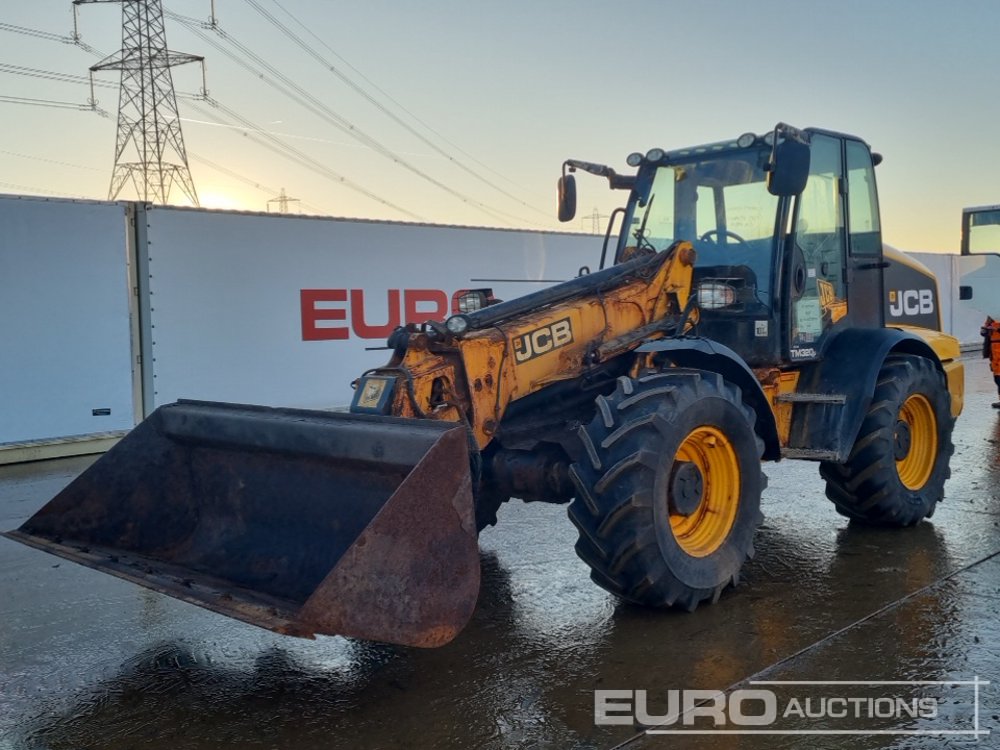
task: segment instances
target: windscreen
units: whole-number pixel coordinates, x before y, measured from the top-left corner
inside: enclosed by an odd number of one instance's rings
[[[769,299],[778,199],[767,191],[765,166],[769,155],[769,148],[735,150],[705,158],[674,162],[656,167],[647,196],[634,204],[627,222],[626,253],[663,250],[676,240],[687,240],[693,243],[698,253],[697,268],[737,268],[755,282],[758,299],[765,303]]]

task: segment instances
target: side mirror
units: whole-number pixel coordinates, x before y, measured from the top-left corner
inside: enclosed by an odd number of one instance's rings
[[[558,218],[560,222],[567,222],[573,220],[576,214],[577,195],[576,188],[575,176],[571,174],[565,174],[558,180]]]
[[[777,196],[792,196],[800,194],[805,187],[809,175],[811,151],[809,145],[793,137],[787,137],[783,140],[776,144],[772,152],[769,171],[767,175],[767,187],[770,194]]]

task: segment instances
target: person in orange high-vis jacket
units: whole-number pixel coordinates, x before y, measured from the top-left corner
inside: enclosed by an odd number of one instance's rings
[[[983,337],[983,357],[990,359],[991,367],[995,382],[998,388],[998,394],[1000,394],[1000,321],[995,321],[991,317],[987,317],[986,321],[981,329],[981,333]],[[992,404],[993,408],[1000,409],[1000,400]]]

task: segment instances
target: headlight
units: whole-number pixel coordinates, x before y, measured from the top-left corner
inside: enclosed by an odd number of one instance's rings
[[[466,332],[469,328],[469,319],[464,315],[453,315],[447,319],[445,325],[448,331],[454,335],[459,336]]]
[[[626,162],[630,167],[637,167],[641,164],[643,159],[642,154],[638,152],[634,152],[627,157]]]
[[[708,310],[725,308],[736,303],[736,292],[735,288],[728,284],[720,282],[702,282],[698,288],[698,303],[701,308]]]
[[[664,158],[665,154],[664,150],[660,148],[653,148],[647,152],[646,156],[646,160],[654,163],[658,162]]]

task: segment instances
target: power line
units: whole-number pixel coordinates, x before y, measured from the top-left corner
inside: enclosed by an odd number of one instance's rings
[[[109,113],[99,106],[94,94],[94,87],[101,87],[118,89],[118,85],[108,82],[96,81],[91,77],[12,65],[0,63],[0,73],[3,73],[76,84],[89,84],[91,91],[91,96],[87,104],[74,105],[72,108],[93,110],[103,117],[110,117]]]
[[[188,151],[189,158],[206,165],[212,169],[247,184],[263,193],[270,195],[275,192],[273,189],[251,178],[246,177],[232,170],[195,153]]]
[[[89,197],[76,194],[69,194],[36,187],[4,182],[0,182],[0,187],[15,189],[23,192],[26,194],[42,194],[63,197],[67,197],[87,200],[91,199]]]
[[[206,165],[210,168],[250,186],[259,191],[268,195],[274,195],[277,190],[258,181],[238,173],[228,168],[218,164],[204,157],[189,151],[189,158]],[[327,210],[305,201],[300,201],[301,205],[311,208],[314,213],[325,215],[333,215]]]
[[[74,32],[72,36],[62,35],[42,30],[6,23],[0,23],[0,30],[52,41],[57,41],[62,43],[75,45],[98,57],[104,57],[104,55],[87,44],[82,42],[78,34]]]
[[[67,43],[72,43],[72,38],[67,36],[45,31],[21,26],[4,22],[0,22],[0,30],[6,31],[39,38]]]
[[[193,104],[189,105],[210,119],[210,123],[239,130],[252,141],[347,188],[359,193],[417,221],[424,221],[422,217],[386,200],[321,164],[304,153],[285,143],[272,132],[260,127],[214,99],[201,95],[178,92],[177,96],[189,102],[204,101],[227,113],[237,124],[222,121],[216,116]],[[92,80],[85,76],[0,63],[0,72],[85,85]],[[200,156],[199,160],[213,168],[257,187],[259,183],[241,176]],[[96,106],[74,105],[68,108],[85,110],[93,109],[107,118],[108,113]],[[110,82],[92,81],[95,86],[118,89],[118,85]],[[321,214],[331,214],[328,210],[303,202],[303,206],[308,206]],[[250,136],[250,131],[270,140],[270,145]],[[279,191],[268,186],[263,192],[273,195]],[[62,104],[52,101],[51,105]]]
[[[0,102],[16,104],[83,111],[91,110],[93,108],[88,104],[41,99],[4,95],[0,95]]]
[[[221,45],[216,43],[200,30],[203,24],[168,11],[167,16],[185,25],[191,32],[266,83],[339,129],[393,162],[469,205],[475,207],[497,219],[509,223],[510,219],[520,222],[525,222],[524,218],[516,217],[491,207],[462,193],[454,188],[436,179],[411,163],[357,126],[331,109],[327,105],[305,90],[245,45],[217,25],[213,27],[217,34],[230,45],[270,74],[278,83]]]
[[[210,113],[194,105],[191,106],[219,124],[243,130],[245,136],[282,156],[302,165],[343,186],[360,193],[404,215],[419,221],[424,218],[384,199],[320,164],[302,152],[289,146],[250,121],[205,95],[178,94],[184,99],[193,100],[201,99],[226,112],[240,124],[222,123]],[[88,85],[95,87],[119,89],[119,85],[80,75],[0,63],[0,73],[5,73],[61,82]],[[82,42],[76,28],[72,37],[36,29],[0,22],[0,30],[46,40],[75,45],[97,57],[106,58],[104,54]],[[0,95],[0,102],[32,105],[83,111],[94,110],[106,117],[108,113],[96,107],[96,103],[89,105],[49,100]],[[190,154],[193,158],[209,167],[271,195],[279,191],[201,156]],[[12,152],[0,151],[8,155],[80,168],[97,169]],[[0,183],[7,187],[54,195],[64,195],[57,192],[10,183]],[[309,207],[319,214],[330,214],[327,210],[303,201],[301,205]],[[248,130],[270,138],[270,145],[250,136]],[[174,14],[169,14],[189,23],[194,20]]]
[[[274,195],[278,190],[247,177],[197,154],[188,151],[188,157],[204,164],[210,168],[253,187],[263,193],[269,195]],[[3,155],[78,169],[99,172],[104,170],[97,167],[78,164],[0,149],[0,155]],[[299,201],[301,205],[310,207],[317,213],[323,214],[330,212],[304,201]],[[75,76],[85,81],[87,77]],[[49,71],[35,71],[42,73],[52,73]],[[116,87],[113,83],[107,86]],[[51,193],[60,195],[62,193]]]
[[[7,151],[5,150],[0,150],[0,154],[36,161],[92,171],[104,171],[96,167],[82,165],[31,155]]]
[[[211,97],[204,97],[204,101],[245,127],[244,135],[249,139],[309,169],[334,182],[361,194],[417,221],[424,221],[422,217],[387,200],[318,162],[309,156],[261,128]],[[217,115],[189,101],[188,106],[205,116],[218,121]],[[250,133],[257,133],[261,138],[255,137]]]
[[[422,217],[384,199],[316,161],[303,152],[293,148],[217,101],[206,96],[179,94],[181,98],[190,100],[201,99],[224,112],[244,128],[244,135],[272,151],[415,220],[426,221]],[[408,168],[464,201],[478,207],[496,218],[510,215],[493,209],[460,193],[424,174],[390,150],[341,117],[343,124],[333,121],[339,129],[400,164]],[[118,88],[115,84],[77,75],[11,65],[0,63],[1,72],[71,83],[83,83],[93,87]],[[0,29],[62,43],[74,44],[96,56],[103,57],[102,53],[82,42],[77,32],[71,37],[35,29],[2,23]],[[195,20],[167,11],[165,15],[181,22],[205,41],[255,75],[282,91],[281,87],[207,37],[191,26],[200,25]],[[49,100],[32,100],[10,97],[12,103],[31,104],[77,110],[93,109],[106,118],[109,114],[96,106],[96,102],[87,105]],[[246,47],[219,30],[220,35],[293,86],[292,82]],[[330,117],[340,117],[322,103],[300,88],[303,98],[310,99]],[[269,140],[270,144],[253,137],[246,131],[251,131]],[[122,0],[82,0],[82,2],[114,2]],[[219,123],[217,118],[201,109],[194,108]],[[330,213],[311,204],[303,203],[322,213]],[[283,91],[285,95],[298,100],[291,92]],[[308,104],[300,101],[303,106],[310,108]],[[230,127],[231,123],[220,123]]]
[[[0,63],[0,72],[72,83],[78,83],[87,84],[91,81],[89,77],[80,75],[32,68],[4,63]],[[110,82],[102,82],[98,81],[94,84],[102,87],[118,89],[118,85]]]
[[[292,88],[300,92],[301,99],[274,82],[199,31],[198,27],[204,25],[194,19],[168,11],[165,15],[183,24],[203,40],[252,73],[316,114],[329,121],[345,133],[465,202],[479,208],[496,219],[503,221],[505,216],[521,222],[526,220],[491,208],[463,194],[426,174],[337,114],[320,101],[303,90],[257,55],[220,29],[215,28],[221,36],[246,55],[262,65]],[[0,24],[0,29],[22,33],[52,41],[75,44],[96,55],[102,54],[82,41],[75,30],[73,37],[66,37],[50,32],[7,24]],[[16,71],[8,69],[0,72],[12,72],[66,82],[84,83],[92,80],[79,76],[27,69]],[[424,220],[417,215],[381,198],[335,173],[335,180],[353,189],[358,189],[368,196],[412,218]],[[299,151],[295,161],[307,160],[315,172],[316,162]],[[60,106],[64,108],[87,109],[84,105],[66,105],[70,103],[52,103],[47,106]],[[244,123],[248,128],[263,135],[266,131],[249,123]],[[94,80],[91,85],[106,87],[111,85]],[[122,0],[81,0],[85,2],[113,2]],[[288,148],[286,143],[279,148]],[[13,69],[19,66],[6,66]]]
[[[313,143],[328,144],[344,147],[360,149],[366,149],[366,147],[356,143],[349,143],[343,140],[337,140],[315,136],[304,135],[280,131],[268,128],[261,131],[280,137],[295,140],[300,140]],[[240,130],[244,129],[237,126],[227,125],[222,123],[205,120],[201,120],[191,117],[183,117],[181,121],[202,125]],[[203,99],[204,97],[199,94],[190,94],[188,98]]]
[[[273,15],[266,10],[255,0],[245,0],[248,4],[293,42],[316,60],[322,66],[384,114],[441,156],[479,181],[519,204],[544,215],[549,216],[546,212],[522,200],[481,175],[422,134],[388,108],[365,89],[342,72]],[[360,76],[387,99],[437,137],[465,155],[470,156],[448,141],[439,133],[418,118],[363,76]],[[275,0],[277,6],[301,25],[294,17]]]
[[[309,35],[341,61],[361,79],[412,119],[453,149],[481,167],[518,189],[524,190],[523,186],[519,185],[449,140],[443,135],[413,113],[376,84],[335,50],[314,31],[296,17],[277,0],[272,0],[276,6]]]
[[[368,197],[404,215],[419,221],[424,221],[422,217],[393,203],[317,162],[307,155],[284,142],[266,130],[243,118],[206,95],[203,100],[222,110],[248,130],[256,133],[270,141],[270,145],[245,133],[251,140],[296,162],[326,177]],[[185,25],[205,43],[211,46],[259,79],[267,83],[307,108],[312,108],[271,80],[260,71],[199,30],[201,23],[168,11],[167,16]],[[335,126],[349,133],[350,131],[334,121]],[[205,110],[192,105],[196,110],[206,114]],[[324,117],[323,113],[316,112],[319,116]],[[209,114],[208,116],[218,121],[215,117]]]

